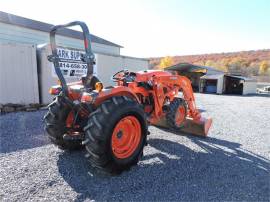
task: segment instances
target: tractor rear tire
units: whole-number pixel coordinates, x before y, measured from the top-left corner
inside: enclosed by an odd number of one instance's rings
[[[170,104],[167,109],[166,118],[167,125],[172,129],[176,131],[177,131],[181,130],[184,126],[187,114],[187,106],[185,102],[186,101],[181,98],[177,98],[177,96]]]
[[[122,171],[130,169],[130,167],[137,164],[143,154],[143,149],[146,144],[146,138],[148,131],[148,126],[146,116],[142,107],[135,101],[129,97],[121,96],[113,97],[103,102],[94,112],[90,114],[87,126],[84,128],[85,134],[85,141],[82,142],[85,146],[87,154],[85,155],[89,160],[92,166],[113,174],[120,174]]]
[[[68,128],[66,126],[66,121],[67,117],[71,111],[71,107],[63,101],[63,97],[59,96],[57,96],[53,102],[49,105],[48,110],[48,111],[44,117],[44,120],[45,124],[44,128],[48,135],[48,137],[53,144],[57,145],[60,149],[67,150],[75,150],[80,149],[82,148],[81,141],[82,140],[64,140],[63,136],[68,132]]]

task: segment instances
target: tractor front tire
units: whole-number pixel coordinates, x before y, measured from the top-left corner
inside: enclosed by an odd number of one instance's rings
[[[113,174],[120,174],[122,171],[127,170],[132,166],[137,164],[143,154],[143,149],[146,144],[146,138],[148,130],[148,126],[145,113],[141,106],[131,98],[123,96],[116,96],[118,97],[113,97],[103,102],[94,112],[90,114],[87,126],[84,128],[85,132],[85,141],[83,141],[87,152],[86,156],[89,160],[92,166]]]
[[[166,115],[166,120],[167,124],[169,127],[170,128],[176,131],[177,131],[181,130],[184,126],[187,114],[187,107],[185,102],[183,99],[175,97],[168,107]]]
[[[67,117],[71,111],[71,107],[67,104],[64,102],[63,97],[59,96],[57,96],[53,102],[49,105],[48,110],[48,111],[44,117],[44,121],[45,125],[44,128],[48,135],[48,137],[53,144],[57,145],[60,149],[67,150],[74,150],[81,149],[82,147],[81,140],[68,140],[68,141],[63,138],[66,133],[68,132],[68,128],[66,126],[66,121]]]

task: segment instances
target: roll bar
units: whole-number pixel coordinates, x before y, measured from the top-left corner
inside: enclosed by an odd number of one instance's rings
[[[50,34],[50,43],[52,51],[52,55],[48,55],[48,60],[54,64],[55,71],[61,83],[63,92],[66,94],[68,89],[66,81],[60,69],[59,61],[60,62],[61,62],[65,61],[58,57],[57,50],[56,38],[55,36],[58,30],[65,28],[76,26],[80,26],[83,32],[84,44],[85,50],[85,54],[81,55],[81,60],[87,64],[87,77],[91,76],[93,73],[93,66],[95,63],[95,57],[92,51],[90,34],[87,25],[83,22],[79,21],[75,21],[66,24],[53,26],[51,29]]]

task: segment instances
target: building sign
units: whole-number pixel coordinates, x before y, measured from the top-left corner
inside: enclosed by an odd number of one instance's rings
[[[57,48],[57,52],[59,57],[62,61],[63,62],[59,62],[59,65],[63,75],[65,78],[76,77],[81,77],[87,74],[87,64],[81,61],[81,54],[85,54],[85,52],[80,50],[69,49],[65,48]],[[57,77],[54,69],[54,65],[52,65],[52,69],[53,77]],[[96,74],[96,65],[94,65],[94,74]]]

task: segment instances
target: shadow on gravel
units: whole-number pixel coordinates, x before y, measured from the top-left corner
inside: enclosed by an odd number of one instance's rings
[[[269,200],[269,161],[265,159],[240,148],[240,144],[208,137],[204,139],[196,137],[189,137],[197,146],[203,148],[204,152],[195,151],[184,145],[164,139],[149,139],[149,145],[154,148],[157,152],[151,155],[146,155],[140,164],[134,167],[130,171],[122,173],[120,176],[108,176],[95,172],[84,158],[82,153],[73,153],[65,152],[59,156],[58,165],[59,171],[63,178],[78,194],[76,201],[82,201],[86,199],[96,200],[125,201],[133,200],[134,201],[166,201],[170,200],[177,201],[199,201],[220,200],[233,201],[237,200],[246,201],[265,201]]]
[[[270,94],[249,94],[245,95],[235,94],[219,94],[218,96],[222,97],[220,96],[231,97],[229,96],[234,97],[244,97],[242,98],[249,97],[269,97],[270,99]]]
[[[0,153],[4,153],[15,152],[15,151],[29,149],[42,146],[50,143],[47,137],[44,133],[43,126],[43,122],[42,118],[45,113],[44,111],[37,111],[35,112],[21,112],[6,114],[0,116],[0,139],[1,137],[0,146]]]

